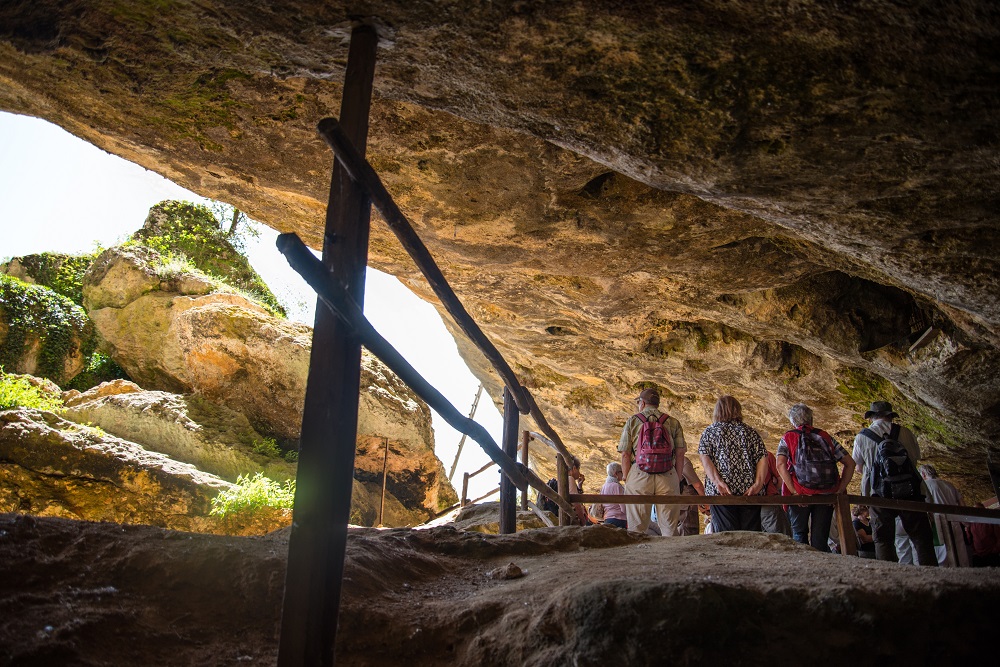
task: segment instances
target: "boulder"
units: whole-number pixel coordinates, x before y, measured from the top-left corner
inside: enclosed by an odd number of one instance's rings
[[[455,528],[462,530],[494,535],[499,534],[499,528],[500,506],[499,502],[486,502],[464,506],[458,513],[453,522]],[[523,511],[518,508],[516,519],[516,530],[521,531],[534,528],[543,528],[547,525],[535,514],[531,511]]]
[[[135,444],[65,420],[50,412],[25,409],[0,412],[0,511],[120,523],[139,523],[186,531],[222,532],[217,520],[209,515],[212,497],[231,485],[218,477]]]
[[[290,439],[297,437],[308,369],[310,345],[310,327],[271,316],[264,308],[237,294],[208,292],[219,288],[182,273],[161,281],[155,267],[163,259],[151,249],[118,247],[103,252],[86,276],[83,290],[85,304],[112,357],[140,386],[178,393],[196,393],[213,402],[226,405],[245,414],[254,427],[267,434]]]
[[[114,383],[106,383],[71,399],[64,410],[64,417],[77,423],[94,425],[111,434],[142,445],[147,450],[160,453],[232,482],[240,476],[262,472],[268,477],[280,481],[294,478],[295,466],[260,449],[265,437],[256,432],[242,413],[214,404],[197,395],[179,395],[161,391],[144,391],[132,382],[121,381]]]

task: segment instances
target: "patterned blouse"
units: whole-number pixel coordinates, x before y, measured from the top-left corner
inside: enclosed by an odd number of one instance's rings
[[[719,474],[733,495],[743,495],[754,484],[756,473],[756,465],[767,453],[761,436],[752,428],[740,421],[732,422],[716,422],[707,427],[702,434],[697,453],[706,455],[711,459]],[[720,495],[715,483],[706,474],[705,487],[705,495]]]

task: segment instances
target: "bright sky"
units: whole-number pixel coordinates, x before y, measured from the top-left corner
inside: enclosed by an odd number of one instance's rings
[[[106,247],[118,243],[141,226],[150,207],[165,198],[210,203],[163,177],[105,152],[42,120],[0,112],[0,259],[47,251],[77,253],[92,250],[97,242]],[[462,413],[468,415],[479,383],[460,359],[455,343],[434,308],[411,293],[394,277],[369,268],[366,283],[365,313],[377,330]],[[250,262],[283,303],[291,307],[289,316],[312,326],[315,296],[275,249],[276,232],[265,226],[259,238],[247,245]],[[449,472],[461,436],[434,413],[436,452]],[[489,460],[474,441],[467,439],[453,482],[460,493],[463,473],[477,470]],[[475,416],[499,444],[502,431],[502,419],[492,402],[484,395]],[[500,474],[488,471],[471,480],[469,496],[473,499],[497,486]]]

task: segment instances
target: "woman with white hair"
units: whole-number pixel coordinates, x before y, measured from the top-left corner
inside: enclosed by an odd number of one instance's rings
[[[607,478],[600,491],[600,495],[625,495],[621,482],[623,471],[621,464],[617,462],[611,462],[606,466]],[[618,528],[627,529],[627,520],[623,504],[616,503],[608,503],[603,505],[604,515],[604,524],[613,526]]]
[[[845,492],[855,470],[855,462],[842,446],[826,432],[813,426],[813,411],[803,403],[797,403],[790,408],[788,415],[793,430],[787,431],[780,441],[776,454],[777,471],[787,489],[798,495],[815,495]],[[800,543],[809,544],[819,551],[830,552],[828,541],[834,509],[832,505],[789,505],[788,512],[794,539]],[[836,468],[839,462],[844,468],[842,476]]]

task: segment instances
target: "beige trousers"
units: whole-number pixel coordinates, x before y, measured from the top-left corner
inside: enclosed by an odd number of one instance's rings
[[[667,473],[647,474],[633,464],[625,481],[625,495],[679,495],[679,479],[675,469]],[[650,523],[653,504],[625,504],[628,527],[630,531],[645,533]],[[678,525],[681,505],[668,505],[656,504],[657,522],[663,536],[673,536],[678,534]]]

